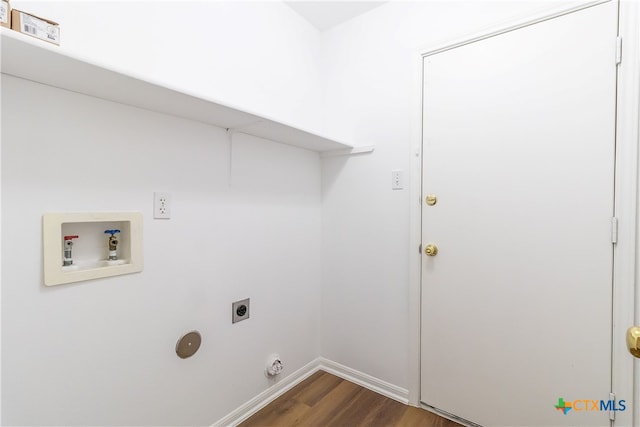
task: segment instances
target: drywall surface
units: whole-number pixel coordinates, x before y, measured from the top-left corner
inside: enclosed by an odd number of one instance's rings
[[[59,22],[61,30],[61,49],[105,65],[252,112],[323,134],[317,59],[319,32],[282,2],[238,1],[31,1],[15,0],[11,2],[13,7]]]
[[[278,351],[286,365],[285,375],[298,369],[319,355],[320,247],[321,231],[321,166],[317,153],[236,133],[231,143],[223,129],[134,108],[2,75],[2,91],[2,425],[210,425],[273,384],[263,373],[268,355]],[[144,271],[140,273],[45,288],[42,276],[42,214],[46,212],[93,212],[139,211],[143,214]],[[190,359],[178,359],[174,349],[179,336],[194,329],[203,334],[200,350]],[[154,190],[172,193],[171,220],[153,220],[152,211]],[[231,325],[231,302],[251,297],[250,320]]]
[[[409,174],[413,162],[419,161],[421,114],[421,66],[420,53],[477,32],[561,6],[551,2],[389,2],[362,16],[342,24],[322,34],[322,74],[325,79],[326,127],[359,145],[375,144],[376,152],[347,158],[323,159],[323,287],[322,356],[408,390],[418,373],[408,371],[411,327],[409,316],[409,251],[418,251],[419,247],[409,247],[410,205],[418,202],[409,199],[411,182]],[[404,170],[405,185],[403,190],[391,190],[391,170]]]

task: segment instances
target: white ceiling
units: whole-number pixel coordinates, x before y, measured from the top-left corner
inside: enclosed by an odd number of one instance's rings
[[[322,31],[362,14],[387,2],[385,1],[283,1],[285,3],[319,30]]]

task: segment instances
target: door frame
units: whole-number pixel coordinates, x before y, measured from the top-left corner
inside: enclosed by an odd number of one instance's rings
[[[616,134],[615,201],[614,207],[619,226],[618,239],[615,249],[613,280],[613,329],[612,388],[617,398],[626,400],[627,410],[616,414],[617,425],[640,427],[640,405],[633,405],[640,400],[640,381],[634,379],[640,372],[640,362],[628,353],[625,342],[626,329],[633,325],[640,325],[640,293],[638,285],[640,278],[640,260],[638,255],[639,228],[638,191],[640,187],[638,168],[640,130],[640,2],[629,0],[620,0],[619,5],[619,36],[623,39],[622,61],[618,68]],[[416,90],[410,159],[410,189],[409,288],[409,331],[408,396],[410,405],[428,408],[420,403],[421,277],[422,272],[421,235],[422,205],[422,141],[423,57],[498,35],[614,0],[600,0],[588,2],[574,3],[532,15],[442,44],[421,49],[416,53],[413,79]]]

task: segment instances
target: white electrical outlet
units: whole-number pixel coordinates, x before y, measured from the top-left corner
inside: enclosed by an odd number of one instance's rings
[[[171,215],[171,194],[162,192],[154,192],[154,219],[170,219]]]

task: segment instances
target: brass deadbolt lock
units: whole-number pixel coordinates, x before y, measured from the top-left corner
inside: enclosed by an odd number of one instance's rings
[[[432,257],[437,255],[438,251],[438,247],[432,244],[430,244],[426,246],[424,252],[427,256],[431,256]]]
[[[636,358],[640,358],[640,327],[635,326],[628,329],[627,334],[627,346],[630,353]]]
[[[434,206],[437,202],[437,198],[436,195],[432,194],[430,194],[426,196],[425,200],[426,204],[430,206]]]

